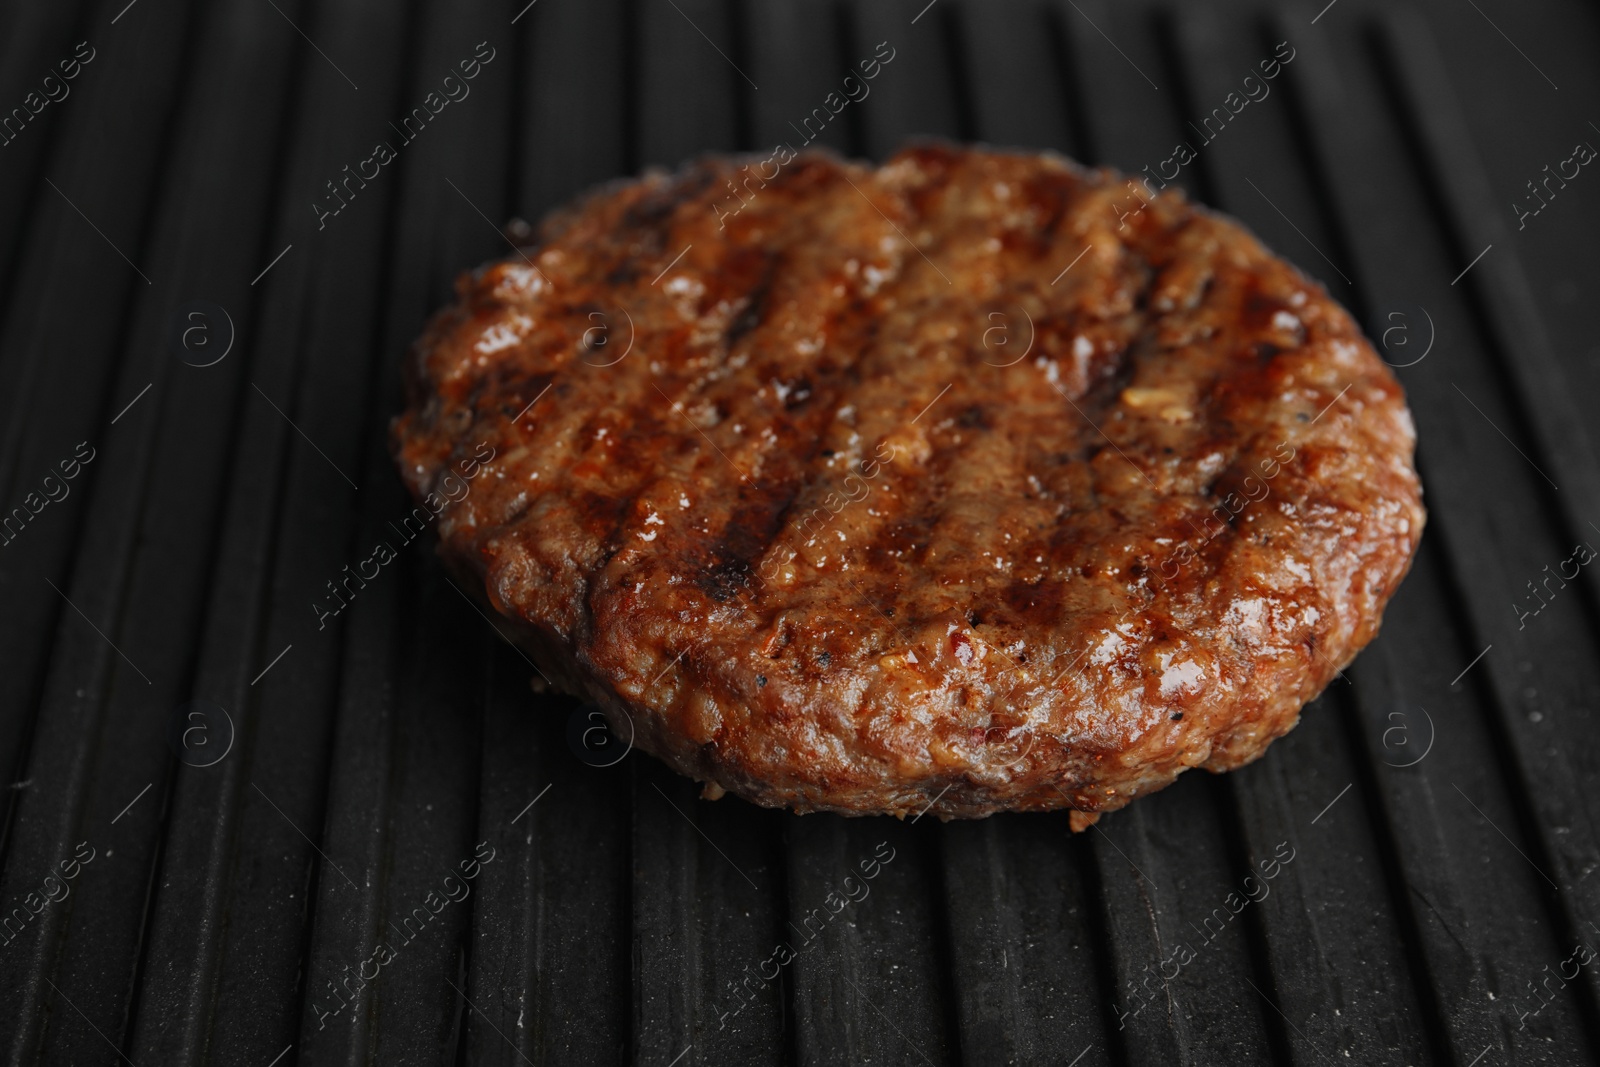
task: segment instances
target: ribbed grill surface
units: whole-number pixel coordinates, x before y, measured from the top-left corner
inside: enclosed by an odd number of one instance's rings
[[[1595,13],[1572,6],[1481,4],[1109,5],[1086,0],[412,0],[62,2],[0,10],[0,107],[22,107],[0,153],[0,508],[24,508],[0,549],[0,1055],[7,1064],[1065,1064],[1577,1064],[1600,1059],[1600,789],[1600,582],[1575,545],[1600,546],[1600,466],[1590,440],[1600,365],[1580,295],[1600,283],[1585,234],[1600,233],[1600,181],[1585,174],[1532,192],[1583,141],[1600,145]],[[507,252],[498,224],[539,215],[592,184],[705,152],[799,144],[803,122],[882,41],[896,57],[818,137],[837,151],[882,159],[913,134],[1045,148],[1136,172],[1198,145],[1178,182],[1246,223],[1355,310],[1403,380],[1417,421],[1430,528],[1380,637],[1261,761],[1225,778],[1194,774],[1074,837],[1062,815],[962,823],[799,816],[712,801],[644,755],[600,748],[579,704],[528,690],[529,667],[449,584],[420,539],[321,627],[314,608],[407,509],[384,446],[403,350],[461,270]],[[1253,89],[1245,79],[1286,40],[1294,58],[1212,138],[1192,125]],[[867,894],[834,913],[845,876],[884,856]]]

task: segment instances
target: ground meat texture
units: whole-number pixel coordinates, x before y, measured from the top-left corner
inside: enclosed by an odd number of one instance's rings
[[[463,588],[500,615],[545,677],[603,710],[616,732],[719,794],[805,811],[980,817],[997,811],[1071,809],[1074,829],[1195,767],[1224,772],[1256,758],[1376,633],[1382,609],[1406,572],[1424,526],[1411,420],[1400,387],[1343,308],[1234,222],[1106,170],[1089,171],[1059,157],[923,144],[876,168],[819,155],[713,159],[605,187],[549,217],[515,254],[465,276],[407,357],[407,408],[392,424],[394,453],[411,492],[440,504],[439,551]],[[446,493],[448,476],[475,464],[466,495]]]

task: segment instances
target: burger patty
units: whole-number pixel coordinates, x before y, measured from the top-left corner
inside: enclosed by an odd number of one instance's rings
[[[1377,632],[1381,610],[1405,574],[1425,523],[1403,391],[1345,310],[1236,223],[1108,170],[1088,170],[1058,156],[919,144],[877,168],[818,153],[713,159],[605,187],[550,216],[514,255],[464,276],[407,357],[407,409],[393,422],[393,447],[405,483],[438,519],[440,553],[463,588],[503,616],[543,677],[601,708],[616,733],[721,794],[796,810],[979,817],[1001,810],[1071,809],[1074,830],[1197,767],[1220,772],[1254,760]]]

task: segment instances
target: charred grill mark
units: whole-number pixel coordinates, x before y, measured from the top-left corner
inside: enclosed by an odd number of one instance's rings
[[[1259,274],[1252,272],[1247,277],[1248,289],[1243,299],[1241,309],[1242,326],[1245,331],[1254,332],[1261,330],[1269,323],[1278,312],[1288,310],[1286,304],[1261,290]]]
[[[707,596],[718,603],[726,603],[741,589],[752,587],[753,562],[764,556],[786,524],[788,514],[800,492],[799,484],[787,481],[780,488],[753,491],[758,499],[740,505],[734,509],[719,536],[706,550],[706,559],[694,582]]]
[[[642,457],[652,457],[669,467],[686,460],[694,464],[701,442],[697,435],[692,441],[676,431],[666,419],[680,417],[650,407],[646,396],[645,414],[635,409],[632,425],[618,428],[621,436],[614,449],[619,459],[614,467],[629,477],[628,486],[613,496],[603,497],[590,492],[589,497],[606,500],[609,506],[595,509],[589,516],[589,525],[601,543],[601,568],[622,550],[628,517],[634,510],[637,502],[657,481],[654,468],[643,462]],[[574,469],[589,461],[592,447],[575,457]],[[593,434],[581,428],[578,434],[593,443]],[[599,420],[592,418],[584,421],[585,429]]]
[[[910,147],[902,153],[902,158],[909,157],[917,162],[919,174],[927,180],[904,194],[904,198],[913,208],[918,220],[927,218],[929,203],[939,200],[950,186],[959,161],[959,150],[948,144],[936,142],[924,142]]]
[[[678,212],[700,196],[719,177],[721,169],[713,164],[703,163],[684,172],[676,178],[651,187],[625,209],[619,222],[622,227],[632,230],[662,231]]]
[[[1040,238],[1053,241],[1056,236],[1056,230],[1067,215],[1067,206],[1070,198],[1078,189],[1080,183],[1070,175],[1062,176],[1052,174],[1024,183],[1024,201],[1044,214],[1034,229]]]
[[[744,310],[733,319],[725,333],[724,342],[727,349],[732,352],[741,339],[757,328],[761,324],[766,312],[766,288],[762,287],[752,294],[751,300]]]
[[[1062,616],[1064,584],[1051,576],[1046,576],[1035,584],[1012,582],[1005,587],[1002,600],[1015,618],[1024,626],[1048,626],[1058,624]]]
[[[635,256],[621,257],[616,265],[604,276],[604,284],[614,289],[623,290],[631,288],[644,277],[644,269],[639,258]],[[662,242],[658,240],[652,242],[652,248],[659,253]]]
[[[601,555],[608,560],[613,553],[616,534],[633,505],[637,495],[622,497],[609,496],[578,488],[574,488],[569,491],[573,500],[572,509],[592,537],[599,543],[609,548]]]
[[[780,257],[770,254],[765,257],[761,276],[755,287],[749,292],[745,308],[730,323],[725,334],[725,347],[730,354],[740,340],[759,327],[765,319],[768,309],[768,300],[773,279]]]
[[[753,589],[757,581],[753,570],[747,561],[736,559],[725,559],[717,562],[702,572],[695,580],[695,585],[707,596],[717,603],[722,604],[734,599],[740,591]]]

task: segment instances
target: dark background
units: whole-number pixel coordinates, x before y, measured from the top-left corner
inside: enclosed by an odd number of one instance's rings
[[[664,0],[63,2],[0,11],[0,108],[18,107],[83,40],[95,56],[0,152],[0,508],[21,506],[83,441],[95,456],[0,552],[0,916],[19,916],[0,938],[0,1059],[9,1064],[553,1063],[1568,1064],[1599,1061],[1600,877],[1595,568],[1534,602],[1529,590],[1600,533],[1600,466],[1584,430],[1600,387],[1594,308],[1600,179],[1588,166],[1519,232],[1512,204],[1581,140],[1600,146],[1597,12],[1588,4],[1497,0],[1199,5]],[[401,353],[460,270],[507,251],[497,225],[540,214],[590,184],[711,150],[770,148],[882,40],[897,56],[823,139],[847,153],[882,159],[913,133],[1056,149],[1093,164],[1152,166],[1284,39],[1296,59],[1183,174],[1190,193],[1237,216],[1357,312],[1400,369],[1417,422],[1430,527],[1379,638],[1260,762],[1225,778],[1198,773],[1073,837],[1064,814],[954,823],[794,816],[698,795],[646,755],[599,744],[577,704],[528,692],[529,669],[450,586],[420,541],[320,632],[309,604],[404,511],[384,443]],[[451,104],[321,231],[311,204],[482,41],[495,51],[463,101]],[[810,948],[722,1029],[741,981],[884,840],[896,857]],[[1284,841],[1294,858],[1214,940],[1198,929]],[[473,854],[494,856],[411,940],[396,927]],[[382,940],[404,945],[338,1014],[331,983],[354,974]],[[1156,971],[1183,941],[1203,947],[1168,984]]]

